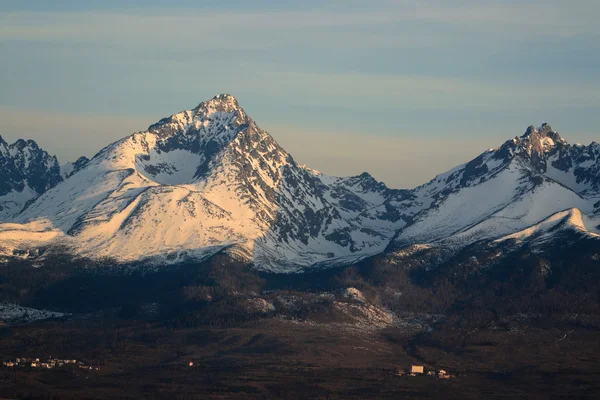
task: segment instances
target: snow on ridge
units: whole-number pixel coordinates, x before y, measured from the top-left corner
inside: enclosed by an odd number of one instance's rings
[[[528,239],[535,235],[547,233],[554,228],[561,225],[563,229],[571,229],[587,235],[590,237],[600,238],[599,230],[597,228],[599,221],[593,219],[584,214],[577,207],[555,213],[542,221],[517,232],[501,237],[494,241],[501,242],[511,240],[523,241]]]
[[[40,320],[65,317],[69,314],[26,307],[10,303],[0,303],[0,322],[9,324],[22,323],[28,323]]]

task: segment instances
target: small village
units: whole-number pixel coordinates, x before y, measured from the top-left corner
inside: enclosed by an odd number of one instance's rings
[[[447,371],[442,369],[438,370],[433,370],[426,371],[425,367],[420,365],[413,365],[408,369],[399,369],[395,372],[397,376],[407,376],[411,377],[422,376],[426,376],[435,377],[439,379],[451,379],[455,377],[455,376],[451,374]]]
[[[86,365],[85,363],[72,359],[56,359],[51,357],[43,362],[40,358],[30,357],[21,357],[14,360],[3,361],[2,365],[7,368],[40,369],[50,369],[68,367],[74,367],[87,370],[99,371],[100,367]]]

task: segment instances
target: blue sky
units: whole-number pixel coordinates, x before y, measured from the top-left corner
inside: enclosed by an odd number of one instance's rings
[[[569,141],[586,143],[600,138],[597,121],[600,99],[600,4],[596,1],[440,1],[369,0],[176,2],[156,1],[0,1],[0,135],[11,141],[20,137],[33,138],[65,162],[82,155],[90,155],[107,144],[174,112],[192,107],[218,93],[232,93],[260,126],[266,129],[300,162],[330,174],[346,175],[369,171],[393,187],[412,187],[524,131],[528,125],[549,122]]]

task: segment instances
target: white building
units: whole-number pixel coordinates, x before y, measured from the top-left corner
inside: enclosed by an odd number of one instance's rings
[[[423,374],[424,372],[424,366],[411,365],[411,373],[414,374]]]

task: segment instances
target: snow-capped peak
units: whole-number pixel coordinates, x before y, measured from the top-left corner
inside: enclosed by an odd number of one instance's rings
[[[221,94],[207,101],[200,103],[197,107],[179,112],[163,119],[152,125],[145,131],[135,133],[105,148],[93,158],[95,163],[103,163],[110,169],[134,169],[144,177],[159,184],[180,184],[191,183],[207,172],[208,164],[243,132],[259,129],[240,106],[233,96],[226,94]],[[265,138],[269,134],[264,133]]]
[[[525,133],[520,139],[524,148],[531,154],[532,151],[536,151],[541,154],[550,152],[556,145],[566,145],[567,143],[548,123],[544,123],[536,129],[533,125],[529,126]]]
[[[293,158],[250,118],[231,95],[223,94],[204,102],[192,109],[182,111],[161,120],[144,131],[135,133],[106,147],[91,160],[84,159],[77,165],[65,166],[65,182],[45,193],[16,217],[27,233],[9,236],[27,241],[31,234],[28,222],[46,220],[55,229],[50,232],[79,254],[91,257],[111,257],[124,262],[152,259],[170,263],[190,257],[201,258],[227,248],[236,254],[246,256],[265,269],[282,268],[289,271],[318,264],[331,265],[355,261],[382,251],[403,221],[391,208],[382,204],[392,196],[402,200],[402,194],[387,188],[368,174],[345,178],[328,177],[297,165]]]
[[[195,110],[212,110],[222,112],[233,112],[241,109],[238,102],[236,98],[229,94],[224,93],[216,96],[209,100],[201,103],[197,106]]]
[[[161,120],[149,127],[147,132],[157,135],[160,139],[165,140],[172,136],[189,134],[196,135],[203,133],[209,126],[215,134],[226,133],[232,129],[250,123],[250,119],[233,96],[226,94],[221,94],[207,101],[201,103],[193,109],[179,112]]]
[[[567,143],[557,132],[553,130],[549,124],[545,123],[536,129],[533,125],[529,126],[522,136],[517,136],[501,145],[492,155],[492,159],[501,160],[505,165],[512,160],[516,158],[529,164],[538,171],[542,172],[546,170],[548,158],[571,147]]]

